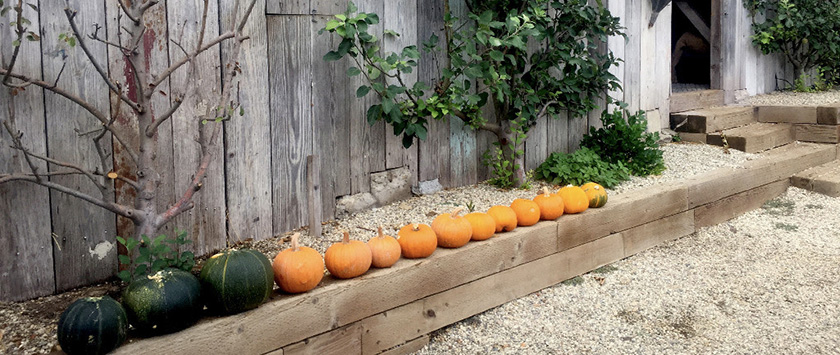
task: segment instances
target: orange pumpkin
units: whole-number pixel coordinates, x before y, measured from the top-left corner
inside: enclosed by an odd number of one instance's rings
[[[589,201],[585,192],[579,186],[569,185],[560,189],[557,194],[564,200],[564,213],[569,214],[576,214],[585,211],[589,206]]]
[[[438,216],[433,220],[431,226],[437,237],[438,246],[446,248],[458,248],[468,243],[472,235],[472,227],[469,221],[459,214],[464,209],[460,207],[454,210],[450,213],[445,213]]]
[[[465,217],[470,223],[472,227],[472,235],[471,240],[479,241],[488,239],[493,236],[496,231],[496,224],[494,219],[489,214],[477,212],[466,214]]]
[[[586,194],[589,201],[589,208],[599,208],[603,206],[607,203],[607,195],[606,191],[602,186],[598,184],[593,182],[589,182],[581,186]]]
[[[367,243],[372,255],[372,266],[378,268],[388,268],[398,261],[401,255],[401,248],[398,241],[394,237],[383,234],[381,225],[378,229],[378,236],[370,239]]]
[[[543,193],[535,197],[533,200],[539,207],[540,211],[540,218],[543,220],[553,220],[563,215],[565,209],[563,198],[558,195],[550,193],[548,187],[543,187]]]
[[[511,207],[515,212],[517,219],[518,226],[530,226],[536,224],[540,219],[541,213],[538,205],[534,201],[526,199],[516,199],[512,202]]]
[[[327,270],[335,277],[345,279],[360,276],[369,270],[372,260],[371,249],[364,243],[357,240],[350,240],[349,233],[345,230],[342,242],[332,244],[327,250],[325,254],[325,261]]]
[[[517,225],[517,216],[515,212],[511,207],[498,205],[490,208],[487,212],[495,221],[496,225],[496,233],[511,231],[515,229]]]
[[[415,224],[407,225],[400,229],[398,233],[399,237],[398,241],[402,250],[402,256],[406,258],[424,258],[433,254],[437,246],[437,238],[434,232],[430,226],[423,224]]]
[[[288,293],[300,293],[308,291],[316,287],[324,276],[324,260],[320,254],[314,249],[304,246],[299,246],[298,242],[299,234],[295,233],[291,239],[291,247],[280,252],[274,259],[272,269],[273,267],[275,281],[279,288]]]

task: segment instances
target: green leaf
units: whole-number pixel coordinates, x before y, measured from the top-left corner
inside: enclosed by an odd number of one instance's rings
[[[118,276],[122,281],[127,283],[131,281],[132,277],[132,275],[130,271],[128,270],[123,270],[118,273]]]
[[[333,30],[338,27],[342,25],[343,23],[339,21],[335,20],[331,20],[329,21],[328,21],[324,28],[325,30],[329,31]]]
[[[393,37],[398,37],[401,35],[393,30],[387,29],[385,31],[384,29],[384,34],[386,35],[395,36]]]
[[[325,55],[323,56],[323,60],[328,62],[333,61],[337,61],[335,60],[341,59],[342,55],[335,51],[330,51]]]
[[[371,88],[370,87],[366,85],[362,85],[357,89],[356,94],[357,98],[360,98],[365,96],[366,95],[367,95]]]
[[[356,76],[360,74],[361,74],[361,70],[358,68],[354,66],[352,66],[348,68],[346,74],[350,77]]]
[[[495,61],[500,62],[504,60],[504,53],[500,51],[496,50],[492,50],[494,51],[490,51],[489,54],[490,58],[494,60]]]
[[[495,47],[501,46],[502,44],[501,40],[495,37],[489,37],[488,40],[489,44]]]
[[[119,263],[123,265],[129,265],[131,262],[131,260],[129,256],[120,254],[118,257]]]

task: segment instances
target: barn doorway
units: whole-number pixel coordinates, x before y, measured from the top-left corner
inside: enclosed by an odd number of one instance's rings
[[[714,1],[702,0],[674,0],[672,16],[672,56],[671,60],[672,86],[672,92],[676,93],[719,88],[719,83],[715,78],[716,66],[713,60],[713,54],[719,46],[714,39],[716,32],[712,25],[717,20],[713,14]]]

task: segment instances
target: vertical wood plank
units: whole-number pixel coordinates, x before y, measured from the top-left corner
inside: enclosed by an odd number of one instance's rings
[[[438,179],[444,187],[450,187],[450,146],[448,140],[450,136],[450,123],[445,121],[429,120],[428,135],[426,141],[421,141],[418,147],[418,166],[419,181]],[[432,0],[417,0],[416,10],[417,14],[417,30],[418,42],[422,43],[430,38],[433,33],[443,41],[444,36],[443,29],[443,2]],[[438,69],[446,66],[445,54],[440,52],[428,53],[422,51],[421,57],[418,68],[418,80],[424,81],[433,86],[435,78],[439,77]]]
[[[656,98],[655,107],[659,109],[660,116],[659,128],[669,128],[670,109],[669,99],[671,91],[671,27],[673,6],[670,4],[660,11],[655,27],[655,86]]]
[[[270,47],[268,55],[270,68],[275,68],[270,78],[271,102],[272,151],[275,152],[272,158],[274,235],[306,224],[306,210],[300,206],[306,206],[305,157],[312,152],[312,134],[310,104],[311,93],[310,20],[309,16],[270,16],[267,21]]]
[[[550,153],[557,152],[569,153],[568,132],[569,121],[567,112],[564,110],[557,114],[556,118],[547,120],[547,152],[550,156]]]
[[[349,64],[347,60],[327,62],[322,59],[323,55],[338,47],[341,37],[317,33],[333,16],[313,16],[311,24],[312,48],[311,58],[312,74],[312,114],[315,142],[312,153],[319,155],[321,162],[321,194],[322,212],[325,218],[333,218],[335,209],[335,197],[351,194],[350,178],[350,118],[348,114],[348,108],[351,100],[356,100],[355,87],[351,87],[345,73]]]
[[[55,258],[56,290],[61,291],[108,278],[116,272],[115,214],[71,196],[51,191],[51,207],[54,231],[58,242],[54,251]],[[109,113],[108,88],[80,48],[69,48],[57,35],[71,31],[63,11],[66,6],[63,2],[43,2],[41,6],[41,18],[50,20],[42,24],[42,40],[44,80],[54,83],[66,59],[66,67],[58,85],[67,91],[80,96],[102,112]],[[55,118],[47,121],[47,144],[50,157],[60,161],[73,162],[92,170],[101,165],[90,135],[81,137],[80,133],[90,132],[101,128],[101,124],[83,109],[62,97],[47,93],[44,100],[46,116]],[[69,6],[79,11],[75,19],[79,29],[86,34],[97,24],[106,24],[105,8],[103,1],[71,1]],[[97,197],[102,195],[87,178],[76,176],[53,177],[51,181],[80,190]],[[107,51],[104,44],[93,42],[86,38],[90,51],[100,64],[107,65]],[[110,139],[103,139],[102,144],[110,147]],[[111,166],[106,166],[103,170],[110,171]]]
[[[0,226],[0,248],[3,252],[0,258],[0,284],[0,301],[17,301],[50,294],[55,291],[49,191],[45,188],[26,182],[0,183]],[[12,90],[0,87],[0,123],[7,122],[14,130],[23,132],[22,142],[26,148],[37,154],[45,155],[47,151],[46,145],[43,89],[31,86],[24,91],[17,91],[12,96]],[[20,47],[20,53],[14,71],[41,80],[41,42],[24,41]],[[8,147],[13,143],[4,127],[0,132],[0,172],[7,173],[31,171],[22,154]],[[17,37],[9,26],[0,26],[0,63],[7,68],[13,51],[12,38]],[[31,21],[30,29],[39,34],[39,18],[36,12],[25,6],[23,15]],[[0,18],[0,22],[9,23],[16,14],[10,10],[5,18]],[[36,164],[39,172],[46,172],[46,164],[40,161]]]
[[[625,100],[628,105],[627,110],[634,112],[640,109],[640,94],[642,90],[641,81],[641,41],[642,27],[647,28],[646,20],[642,17],[642,2],[649,0],[627,0],[625,9],[627,44],[625,48],[625,73],[624,92]]]
[[[244,112],[243,116],[235,116],[233,120],[225,123],[225,146],[226,192],[229,234],[231,238],[253,238],[257,240],[271,237],[273,232],[272,228],[271,161],[271,142],[269,112],[268,78],[267,39],[266,17],[261,11],[253,11],[244,31],[251,38],[243,43],[238,62],[243,72],[238,77],[240,91],[237,93]],[[232,3],[228,1],[220,1],[222,18],[220,23],[223,31],[229,30],[233,21],[241,19],[243,8],[234,20]],[[227,63],[232,43],[227,43],[222,49],[222,64]],[[255,9],[262,9],[265,5],[265,0],[257,0]]]
[[[418,44],[416,31],[417,25],[417,19],[416,12],[405,9],[415,9],[417,0],[396,0],[384,2],[381,28],[392,30],[400,34],[399,38],[389,35],[382,36],[384,53],[400,53],[404,47]],[[394,135],[392,126],[386,126],[384,130],[385,139],[386,169],[391,169],[401,167],[407,163],[406,158],[410,155],[403,146],[401,136]],[[417,71],[404,75],[403,82],[410,87],[417,81]],[[396,79],[388,78],[387,83],[397,83]],[[410,149],[417,150],[416,145],[412,145]]]
[[[269,15],[306,15],[310,14],[310,0],[266,0],[264,7],[258,7],[255,9],[265,9],[265,13]],[[256,11],[257,14],[261,14],[263,11]],[[316,4],[321,1],[322,0],[317,0]],[[334,1],[330,1],[331,4]]]
[[[536,125],[532,126],[528,132],[528,137],[525,143],[525,170],[535,169],[546,159],[548,152],[547,146],[548,136],[548,121],[553,119],[547,116],[546,119],[538,120]]]
[[[654,28],[648,27],[646,19],[649,19],[652,13],[651,2],[647,0],[642,0],[640,15],[642,20],[638,25],[640,44],[640,49],[639,58],[641,61],[639,66],[640,84],[640,109],[646,111],[655,109],[658,104],[658,97],[656,87],[656,61],[659,59],[656,54],[656,34],[655,29],[657,25],[659,26],[671,25],[668,23],[658,21]]]
[[[175,192],[178,196],[188,187],[202,154],[199,139],[201,134],[210,135],[216,122],[203,123],[196,117],[204,117],[216,107],[220,89],[220,49],[215,47],[197,56],[194,72],[188,72],[187,66],[180,68],[170,78],[170,86],[177,91],[183,90],[187,93],[180,108],[172,117],[173,137],[177,137],[173,142],[175,177]],[[221,140],[212,152],[213,160],[208,168],[202,188],[193,199],[195,207],[175,218],[174,229],[186,231],[193,243],[188,246],[200,255],[226,246],[226,222],[224,164],[224,147]],[[180,43],[186,48],[195,48],[199,36],[203,6],[203,0],[175,2],[167,2],[167,18],[170,37]],[[207,26],[205,32],[205,38],[213,38],[219,34],[217,2],[209,2]],[[170,61],[175,62],[185,55],[177,46],[169,46]],[[197,86],[195,90],[189,90],[190,82]]]
[[[623,36],[611,36],[608,39],[607,47],[618,59],[626,60],[625,48],[627,43]],[[619,25],[626,28],[626,22],[625,9],[626,1],[622,0],[609,0],[608,5],[611,14],[619,18]],[[623,88],[625,85],[625,70],[627,63],[623,61],[616,66],[611,67],[609,72],[616,76]],[[607,92],[609,96],[616,100],[624,100],[625,95],[623,90],[611,90]],[[611,104],[608,109],[612,110],[618,106]]]
[[[461,120],[454,116],[449,116],[450,130],[449,140],[450,160],[450,186],[462,186],[477,183],[477,170],[478,158],[476,152],[476,136],[474,131]],[[455,24],[454,28],[461,28],[461,26],[468,26],[471,24],[465,24],[468,20],[469,10],[464,0],[450,0],[450,10],[453,16],[460,18],[459,22]]]
[[[721,61],[722,55],[722,37],[721,33],[722,29],[722,11],[721,2],[724,0],[711,0],[711,18],[710,29],[711,33],[710,54],[710,89],[721,89],[722,81]]]
[[[368,154],[368,169],[366,173],[368,184],[370,180],[370,173],[384,171],[386,168],[386,135],[393,135],[392,128],[383,121],[379,121],[372,125],[365,125],[369,133],[367,145],[369,147]],[[385,2],[377,0],[361,0],[356,2],[359,7],[359,11],[370,12],[378,14],[384,14],[384,8]],[[362,100],[364,103],[362,115],[359,119],[363,122],[367,123],[366,116],[367,108],[381,102],[376,94],[370,94]],[[378,38],[384,38],[383,20],[380,24],[369,27],[369,32]],[[379,50],[380,57],[384,52],[384,47]],[[362,79],[360,75],[353,79]],[[381,80],[386,79],[382,76]]]
[[[725,92],[725,102],[729,103],[733,101],[736,90],[740,89],[740,68],[741,58],[738,57],[738,13],[740,6],[740,1],[734,0],[721,0],[721,8],[722,12],[721,23],[721,70],[722,74],[721,87]]]
[[[308,218],[309,234],[315,237],[321,237],[321,232],[322,228],[321,224],[322,218],[321,210],[320,191],[320,158],[316,155],[309,155],[307,158],[306,168],[307,178],[307,186]]]

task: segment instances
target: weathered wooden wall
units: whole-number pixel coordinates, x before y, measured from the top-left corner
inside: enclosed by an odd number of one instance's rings
[[[437,179],[446,187],[469,185],[488,178],[488,169],[481,164],[482,155],[495,139],[488,132],[474,132],[457,120],[431,122],[428,139],[407,150],[383,123],[369,127],[363,115],[374,96],[361,101],[354,96],[359,79],[346,77],[347,61],[323,62],[322,56],[337,45],[337,38],[317,33],[333,15],[345,11],[346,0],[312,1],[260,0],[247,28],[250,36],[240,60],[244,79],[239,96],[246,114],[224,124],[224,139],[194,209],[178,218],[162,231],[171,236],[176,229],[188,231],[195,252],[206,253],[245,238],[263,239],[307,224],[306,156],[314,154],[321,158],[320,203],[326,220],[334,215],[336,197],[370,191],[370,174],[406,166],[412,172],[412,183]],[[18,300],[60,291],[107,278],[117,270],[114,235],[132,235],[131,223],[71,197],[28,184],[0,185],[0,300]],[[604,45],[625,61],[612,71],[624,84],[624,91],[609,94],[649,113],[651,131],[667,123],[670,88],[670,5],[664,9],[654,27],[648,28],[650,0],[604,1],[614,15],[621,17],[628,37],[613,37]],[[188,117],[208,106],[205,96],[185,89],[185,77],[195,76],[203,89],[219,90],[221,68],[230,48],[223,46],[203,54],[194,74],[183,68],[160,88],[166,95],[155,96],[154,112],[164,112],[179,94],[187,94],[178,116],[161,126],[157,164],[162,176],[162,204],[173,204],[195,169],[199,148],[195,140],[202,126]],[[24,141],[34,151],[93,165],[95,155],[90,140],[77,135],[97,128],[97,122],[62,98],[32,87],[12,98],[7,90],[0,90],[0,120],[8,119],[13,104],[16,128],[25,132]],[[41,28],[42,41],[25,43],[19,71],[49,81],[54,80],[66,59],[67,66],[59,84],[93,102],[103,113],[119,110],[105,94],[106,89],[79,50],[62,45],[56,36],[69,31],[61,2],[42,2],[40,17],[26,6],[33,28]],[[749,26],[738,0],[721,0],[734,16],[724,15],[724,29],[734,28],[733,40],[726,40],[724,68],[727,93],[745,89],[753,94],[773,90],[770,80],[778,63],[757,54],[748,41]],[[171,39],[187,47],[196,40],[201,0],[178,0],[156,6],[146,20],[151,29],[142,42],[151,50],[151,72],[158,72],[183,55]],[[378,12],[383,26],[403,34],[398,39],[387,37],[383,49],[389,51],[426,40],[433,32],[442,37],[443,4],[435,0],[357,0],[360,10]],[[600,111],[585,117],[551,119],[532,128],[525,149],[527,170],[535,168],[553,151],[573,152],[590,125],[599,125]],[[85,33],[100,23],[111,41],[122,43],[117,0],[73,1],[70,6],[80,9],[77,20]],[[123,83],[129,70],[116,50],[99,43],[88,44],[113,77]],[[7,148],[10,138],[3,130],[0,134],[0,172],[25,170],[23,158]],[[211,1],[209,37],[229,27],[229,1]],[[424,53],[416,78],[428,81],[435,77],[444,60]],[[112,163],[122,176],[134,174],[126,156],[115,142]],[[0,26],[0,60],[9,61],[11,29]],[[117,199],[128,203],[135,197],[130,189],[117,185]],[[63,178],[62,182],[95,192],[88,180]],[[464,14],[463,0],[450,0],[452,12]],[[118,119],[118,124],[132,128],[130,120]],[[738,64],[743,56],[752,64]]]

